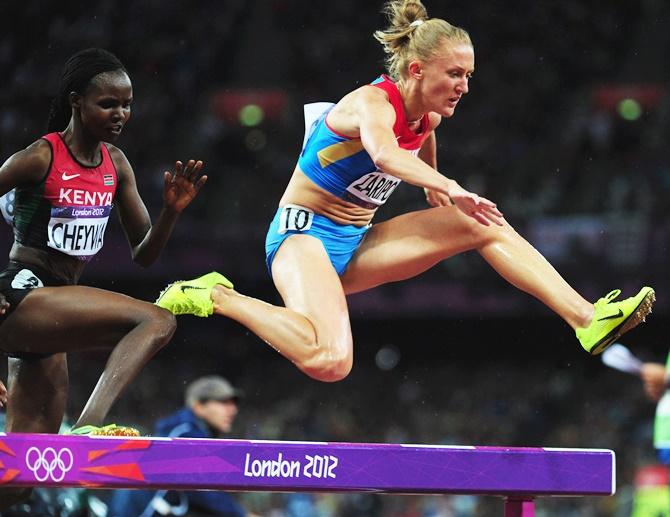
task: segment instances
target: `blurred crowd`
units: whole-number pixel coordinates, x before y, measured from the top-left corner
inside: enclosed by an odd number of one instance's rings
[[[69,55],[82,48],[99,45],[116,53],[126,65],[134,85],[133,117],[119,143],[133,165],[141,193],[155,216],[160,205],[162,172],[178,159],[202,158],[211,177],[196,203],[185,212],[160,263],[146,273],[131,264],[120,228],[108,228],[105,248],[81,280],[151,300],[165,282],[217,268],[230,275],[244,291],[271,300],[274,295],[265,270],[263,244],[266,227],[295,163],[303,133],[302,104],[337,99],[355,86],[365,84],[382,72],[382,50],[370,34],[385,24],[380,2],[303,2],[295,0],[201,0],[187,4],[173,0],[102,0],[92,3],[40,0],[0,3],[0,18],[11,26],[0,33],[0,161],[43,134],[60,68]],[[154,421],[179,407],[184,384],[201,374],[224,373],[247,392],[233,437],[267,439],[612,448],[617,452],[618,496],[611,498],[539,500],[537,516],[628,516],[634,470],[654,460],[651,439],[652,405],[645,400],[638,380],[609,370],[579,351],[569,332],[532,300],[507,286],[477,256],[467,255],[442,263],[421,278],[351,298],[357,354],[362,356],[349,379],[331,386],[310,381],[234,324],[181,320],[177,338],[144,371],[114,411],[116,422],[137,425],[148,433]],[[438,129],[438,162],[442,172],[497,203],[505,215],[580,291],[595,298],[610,289],[652,284],[659,294],[653,322],[632,338],[646,343],[648,355],[658,360],[668,351],[661,327],[670,310],[667,267],[670,226],[669,69],[665,64],[670,46],[670,5],[667,1],[615,2],[592,0],[537,1],[456,3],[425,0],[429,12],[468,29],[476,51],[476,72],[455,116]],[[305,516],[463,517],[502,514],[502,502],[486,498],[247,494],[240,498],[254,512],[272,517]],[[73,418],[90,393],[104,355],[73,356],[71,410]],[[426,206],[420,190],[404,185],[378,216],[382,218]],[[240,121],[238,111],[250,103],[262,107],[263,119]],[[393,334],[380,318],[390,318],[410,331]],[[0,228],[0,251],[10,248],[11,233]],[[488,318],[510,318],[487,325]],[[79,359],[92,366],[76,369]]]
[[[119,144],[133,163],[143,196],[157,211],[161,172],[177,159],[204,158],[210,181],[198,202],[185,213],[166,258],[148,274],[153,278],[176,274],[187,276],[206,267],[219,267],[259,289],[268,289],[262,246],[265,230],[294,165],[303,133],[302,105],[310,101],[336,100],[355,86],[367,83],[382,71],[383,52],[370,34],[385,24],[380,3],[349,0],[324,5],[287,0],[203,0],[184,7],[179,1],[101,1],[84,7],[78,2],[3,3],[0,14],[17,28],[0,34],[0,66],[5,78],[0,95],[0,157],[5,158],[43,133],[50,96],[54,94],[60,67],[68,56],[82,47],[101,46],[114,51],[128,67],[134,86],[133,118]],[[582,1],[544,2],[522,0],[513,11],[496,1],[469,5],[426,1],[428,13],[467,28],[476,48],[476,69],[468,94],[454,117],[438,129],[438,162],[442,171],[472,190],[496,201],[507,218],[584,292],[598,294],[618,279],[620,285],[648,283],[660,290],[669,283],[664,273],[670,229],[666,215],[670,197],[670,158],[665,136],[670,132],[670,98],[666,91],[670,73],[662,64],[670,41],[667,25],[670,8],[665,1],[623,2]],[[468,279],[479,274],[479,260],[461,259],[440,265],[430,281],[472,292]],[[420,189],[404,185],[379,215],[379,219],[426,206]],[[118,283],[141,273],[117,255],[125,252],[120,232],[108,231],[106,252],[119,271]],[[237,114],[248,103],[262,107],[262,117],[242,123]],[[501,297],[489,310],[505,314],[506,303]],[[104,276],[102,267],[86,273],[96,282]],[[386,314],[372,302],[368,310]],[[665,300],[659,299],[658,310],[666,310]],[[504,296],[504,289],[495,288],[493,295]],[[592,277],[595,263],[599,278]]]

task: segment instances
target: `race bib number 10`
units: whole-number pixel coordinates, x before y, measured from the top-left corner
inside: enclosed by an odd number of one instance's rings
[[[284,234],[288,231],[296,231],[300,232],[310,230],[313,220],[314,213],[310,210],[302,206],[289,204],[284,206],[280,214],[279,227],[278,234]]]

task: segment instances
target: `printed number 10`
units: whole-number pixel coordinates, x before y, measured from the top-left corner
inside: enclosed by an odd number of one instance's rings
[[[297,209],[293,220],[291,220],[291,212],[295,209],[289,206],[286,210],[286,223],[287,228],[296,230],[300,231],[304,229],[307,225],[309,221],[309,213],[305,210]]]

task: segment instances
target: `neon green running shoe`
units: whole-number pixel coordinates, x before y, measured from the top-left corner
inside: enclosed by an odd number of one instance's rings
[[[593,318],[589,327],[576,329],[576,335],[584,349],[592,355],[600,354],[622,335],[644,321],[646,317],[651,311],[655,298],[655,291],[650,287],[643,287],[636,296],[620,301],[614,301],[620,294],[620,290],[613,290],[594,304],[595,310]]]
[[[124,426],[118,426],[115,424],[110,424],[108,425],[99,427],[91,425],[86,425],[76,428],[71,429],[67,434],[72,435],[99,436],[140,436],[140,432],[135,428]]]
[[[233,289],[233,284],[227,278],[217,272],[212,272],[192,280],[178,281],[167,286],[160,294],[155,304],[169,311],[175,315],[189,314],[201,317],[209,317],[213,312],[213,303],[211,299],[211,292],[213,287],[220,284],[228,288]]]

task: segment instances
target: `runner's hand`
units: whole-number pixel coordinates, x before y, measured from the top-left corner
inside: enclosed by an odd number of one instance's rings
[[[207,180],[207,175],[201,175],[203,161],[189,160],[184,167],[181,161],[175,162],[175,172],[165,171],[164,176],[164,205],[175,212],[179,213],[191,203]]]
[[[489,200],[479,196],[464,189],[454,181],[448,195],[454,205],[466,215],[473,218],[481,224],[488,226],[492,223],[503,226],[503,215],[497,208],[496,204]]]

